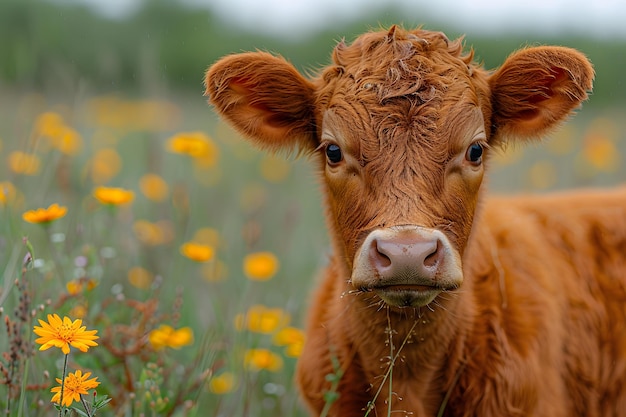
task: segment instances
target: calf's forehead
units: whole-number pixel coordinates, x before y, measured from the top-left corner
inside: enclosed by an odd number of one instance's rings
[[[358,151],[365,160],[375,156],[380,147],[407,143],[414,144],[416,139],[421,140],[430,148],[438,146],[440,152],[444,152],[443,138],[451,135],[445,130],[453,124],[464,124],[464,119],[471,118],[471,109],[480,107],[479,99],[472,82],[471,54],[463,55],[461,41],[450,42],[442,34],[425,31],[405,31],[401,29],[393,29],[389,32],[367,33],[348,46],[340,42],[333,54],[334,64],[326,69],[318,78],[318,117],[324,133],[328,132],[328,124],[347,125],[347,129],[357,133],[357,143],[352,147],[366,146]]]

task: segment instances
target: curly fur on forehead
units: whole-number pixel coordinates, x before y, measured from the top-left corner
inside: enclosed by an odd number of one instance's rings
[[[447,88],[455,81],[458,71],[471,75],[470,64],[473,58],[473,51],[463,54],[462,38],[451,41],[442,33],[417,29],[409,31],[394,26],[387,32],[373,32],[362,35],[350,45],[340,42],[333,51],[332,57],[334,65],[327,68],[320,76],[326,86],[320,93],[319,97],[322,102],[328,101],[333,93],[337,93],[337,88],[346,88],[351,90],[344,93],[374,92],[379,104],[384,104],[386,100],[398,97],[414,97],[423,102],[431,101],[438,93]]]

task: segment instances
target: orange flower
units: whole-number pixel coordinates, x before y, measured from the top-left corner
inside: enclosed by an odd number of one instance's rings
[[[201,132],[182,132],[170,138],[167,144],[167,148],[170,152],[188,155],[197,160],[203,168],[209,168],[215,165],[219,153],[218,148],[214,142],[205,134]]]
[[[75,155],[81,150],[82,146],[82,138],[80,134],[75,130],[69,127],[64,127],[62,131],[58,135],[51,138],[52,145],[57,149],[63,153],[67,155]]]
[[[49,223],[65,216],[67,212],[67,207],[61,206],[55,203],[55,204],[50,205],[47,209],[43,208],[39,208],[35,210],[30,210],[23,213],[22,218],[26,221],[30,223]]]
[[[267,349],[250,349],[245,353],[244,360],[244,364],[247,369],[254,371],[259,371],[265,369],[274,372],[278,371],[283,367],[283,362],[281,357]]]
[[[278,329],[287,325],[290,320],[290,315],[280,308],[269,308],[262,305],[254,305],[248,309],[245,315],[243,314],[238,314],[235,318],[235,329],[240,330],[247,329],[254,332],[269,334],[273,333]]]
[[[59,135],[65,127],[65,123],[61,115],[55,112],[45,112],[39,115],[35,123],[35,130],[38,135],[49,137],[54,137]]]
[[[128,279],[131,284],[135,287],[141,289],[149,289],[152,284],[154,277],[152,273],[144,268],[138,266],[131,268],[128,272]]]
[[[29,154],[19,151],[15,151],[9,154],[8,162],[10,168],[14,173],[26,175],[33,175],[37,174],[40,168],[40,160],[38,156],[34,154]]]
[[[235,375],[231,372],[223,372],[222,374],[212,377],[209,382],[209,388],[212,393],[222,395],[231,392],[235,387]]]
[[[149,342],[155,350],[160,350],[165,347],[169,347],[175,349],[179,349],[184,346],[192,344],[194,339],[192,329],[189,327],[184,327],[179,329],[175,329],[168,325],[162,325],[157,329],[153,330],[149,333],[148,338]]]
[[[158,175],[149,173],[143,176],[140,180],[139,184],[141,192],[149,199],[153,201],[162,201],[166,199],[169,192],[169,188],[167,183]]]
[[[245,274],[249,279],[259,281],[265,281],[270,279],[275,275],[279,268],[279,262],[275,255],[269,252],[259,252],[257,253],[249,254],[244,259],[244,264],[243,268]]]
[[[78,279],[72,280],[66,283],[66,288],[69,294],[74,296],[79,294],[85,290],[89,291],[95,288],[99,284],[95,279],[85,278],[80,278]]]
[[[207,262],[214,258],[214,248],[210,246],[196,243],[194,242],[187,242],[182,245],[180,250],[183,255],[188,258],[197,262]]]
[[[285,355],[292,357],[299,357],[302,351],[304,344],[305,336],[303,331],[299,329],[292,327],[285,327],[275,334],[273,338],[273,342],[278,346],[286,346],[285,351]]]
[[[91,375],[90,371],[83,374],[79,369],[76,372],[68,374],[65,379],[63,385],[63,404],[60,405],[69,407],[74,402],[81,402],[81,395],[86,395],[90,389],[93,389],[100,385],[96,378],[88,379]],[[51,388],[51,392],[55,394],[51,401],[58,404],[61,399],[61,386]],[[60,384],[62,383],[61,379],[57,378],[55,379]]]
[[[120,205],[130,203],[134,198],[134,192],[132,191],[121,188],[109,187],[101,187],[103,186],[95,188],[93,195],[101,204],[116,205]]]
[[[85,326],[81,326],[83,321],[79,319],[72,321],[67,317],[61,318],[56,314],[47,314],[48,322],[38,319],[41,326],[34,326],[34,333],[40,336],[35,342],[42,345],[39,350],[46,350],[52,347],[59,347],[65,355],[69,354],[70,350],[70,345],[86,353],[90,346],[98,346],[94,340],[99,338],[96,334],[97,330],[91,330],[87,331]]]

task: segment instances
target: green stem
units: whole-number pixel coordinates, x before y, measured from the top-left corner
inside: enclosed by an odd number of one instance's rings
[[[86,402],[83,396],[79,394],[81,402],[86,412],[89,417],[93,417],[95,414],[94,412],[92,415],[92,411],[91,409]]]
[[[28,375],[30,359],[26,357],[25,362],[23,375],[20,396],[20,400],[18,406],[18,412],[17,417],[21,417],[23,413],[23,408],[26,396],[25,395],[26,390],[26,386]]]
[[[63,406],[65,378],[66,377],[67,365],[69,354],[70,353],[66,354],[65,353],[64,362],[62,375],[61,384],[60,394],[59,405],[60,405],[59,412],[59,417],[63,417],[63,411],[65,407]]]

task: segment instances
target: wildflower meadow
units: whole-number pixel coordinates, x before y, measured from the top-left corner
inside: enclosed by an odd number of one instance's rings
[[[159,416],[304,415],[293,382],[294,367],[304,341],[303,327],[307,296],[328,251],[317,184],[308,161],[261,154],[214,117],[201,95],[183,100],[140,100],[121,97],[91,97],[73,105],[34,94],[13,97],[16,106],[2,114],[0,204],[0,258],[4,273],[0,289],[0,311],[3,324],[0,346],[0,406],[6,416],[72,415]],[[583,116],[565,127],[543,146],[508,150],[496,156],[489,186],[496,191],[540,191],[575,185],[601,185],[626,176],[622,158],[626,136],[622,120],[608,116]]]
[[[0,204],[0,257],[4,275],[0,288],[0,313],[4,323],[0,340],[0,407],[6,416],[72,415],[167,416],[297,415],[302,413],[292,381],[295,363],[304,343],[303,316],[307,294],[314,281],[313,271],[323,263],[327,248],[317,187],[306,162],[259,154],[213,117],[202,95],[184,101],[95,96],[73,105],[34,94],[12,97],[18,104],[8,113],[2,113]]]

